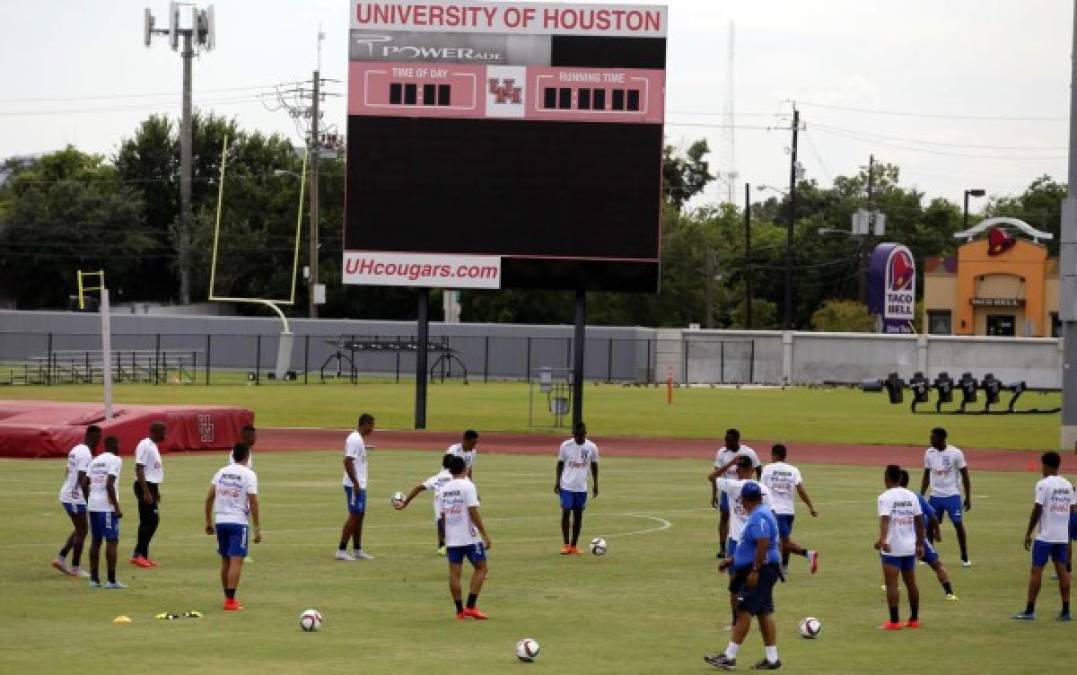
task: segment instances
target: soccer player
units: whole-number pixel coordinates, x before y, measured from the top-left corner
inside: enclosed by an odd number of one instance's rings
[[[739,493],[744,508],[749,514],[738,545],[731,551],[733,575],[729,589],[737,597],[736,618],[730,641],[724,653],[704,656],[705,663],[721,669],[735,670],[738,651],[750,629],[752,616],[756,617],[764,643],[764,659],[753,665],[752,670],[777,670],[783,668],[778,656],[776,640],[776,625],[774,619],[773,588],[780,576],[778,523],[770,509],[763,504],[763,492],[760,485],[753,481],[746,481]]]
[[[770,507],[770,496],[768,488],[753,481],[755,468],[752,464],[751,458],[745,455],[735,455],[728,463],[714,469],[708,478],[729,502],[731,511],[729,538],[726,545],[729,555],[723,559],[719,566],[720,570],[732,569],[732,553],[737,549],[741,534],[748,519],[749,513],[742,500],[742,490],[749,483],[757,485],[761,491],[763,503]],[[732,625],[736,625],[738,600],[735,592],[731,592]],[[735,468],[735,478],[725,478],[730,468]]]
[[[880,534],[873,547],[880,552],[889,610],[889,620],[880,627],[885,630],[915,629],[921,627],[918,616],[919,596],[915,575],[916,559],[923,557],[925,533],[923,514],[918,499],[915,494],[901,486],[901,468],[897,465],[888,465],[884,473],[884,483],[887,489],[878,497],[877,504],[880,521]],[[908,595],[910,610],[909,620],[903,625],[899,619],[899,593],[898,580],[899,574],[904,581]]]
[[[90,559],[91,563],[90,588],[123,589],[128,587],[116,579],[117,552],[121,519],[123,515],[117,496],[117,487],[122,467],[117,438],[111,436],[104,439],[104,451],[93,459],[87,467],[82,485],[83,494],[87,503],[91,534]],[[102,541],[106,542],[107,583],[101,584],[99,573],[100,551]]]
[[[89,425],[84,434],[84,440],[69,451],[64,481],[59,492],[59,500],[70,519],[74,528],[61,549],[56,559],[51,562],[52,566],[61,572],[75,577],[87,577],[90,575],[80,568],[81,556],[85,539],[88,531],[88,521],[86,513],[86,500],[81,487],[87,468],[93,457],[101,438],[101,428],[95,425]],[[69,552],[72,553],[71,567],[67,565],[66,558]]]
[[[433,493],[433,503],[438,542],[437,554],[443,556],[447,555],[447,550],[445,545],[444,520],[441,508],[440,492],[444,485],[454,478],[448,469],[451,458],[458,455],[444,454],[442,461],[442,470],[414,487],[402,502],[394,503],[394,508],[398,510],[404,510],[420,492],[428,490]]]
[[[971,566],[967,550],[966,531],[963,524],[962,499],[958,484],[958,474],[960,474],[964,489],[964,511],[970,511],[972,507],[971,483],[966,462],[962,451],[947,443],[947,431],[940,427],[932,429],[930,437],[930,447],[925,451],[924,470],[921,487],[921,494],[926,494],[930,486],[929,503],[939,515],[940,523],[943,513],[947,514],[956,531],[963,568]]]
[[[159,445],[166,438],[166,425],[162,422],[158,421],[151,424],[149,430],[149,437],[144,439],[137,445],[135,453],[135,468],[136,478],[133,488],[139,511],[139,525],[136,545],[130,563],[143,568],[157,567],[157,562],[149,557],[149,545],[159,525],[160,484],[164,476]]]
[[[787,455],[787,448],[781,444],[772,445],[771,456],[772,462],[762,469],[761,481],[770,492],[772,509],[777,520],[781,546],[783,575],[787,570],[790,554],[794,553],[806,557],[812,574],[817,573],[819,556],[817,551],[805,549],[791,539],[795,515],[795,491],[808,507],[812,517],[817,517],[817,512],[804,486],[799,469],[785,462]]]
[[[596,499],[599,493],[598,478],[598,466],[599,454],[597,446],[588,439],[585,425],[582,421],[575,425],[573,438],[562,443],[559,451],[554,492],[559,495],[562,511],[561,527],[563,536],[563,545],[560,551],[560,555],[582,555],[578,549],[578,542],[588,495],[588,467],[593,478],[593,495]],[[570,516],[572,520],[570,539]]]
[[[463,620],[469,618],[484,620],[489,617],[477,608],[477,600],[488,572],[486,551],[492,547],[492,543],[485,529],[479,510],[479,502],[476,487],[466,476],[466,462],[460,457],[454,456],[449,459],[448,469],[453,477],[441,490],[441,507],[445,523],[445,538],[449,568],[449,586],[456,610],[457,619]],[[474,569],[465,606],[462,600],[462,563],[466,557]]]
[[[940,524],[935,510],[922,495],[916,494],[923,515],[926,535],[924,545],[924,553],[921,560],[935,571],[938,580],[944,591],[946,600],[957,602],[958,598],[954,593],[951,581],[947,571],[942,563],[940,556],[931,544],[931,540],[941,541]],[[907,471],[901,470],[901,488],[907,488],[910,478]]]
[[[1035,604],[1041,587],[1043,570],[1049,559],[1053,562],[1058,578],[1062,607],[1057,619],[1061,621],[1070,621],[1070,591],[1071,575],[1066,566],[1070,536],[1069,527],[1077,502],[1073,485],[1058,474],[1062,459],[1058,453],[1051,451],[1041,456],[1043,478],[1035,485],[1035,501],[1024,540],[1024,548],[1032,551],[1032,559],[1025,610],[1012,617],[1017,620],[1033,620],[1035,616]]]
[[[359,416],[356,431],[350,433],[345,442],[343,486],[347,501],[348,517],[343,527],[341,537],[335,559],[343,561],[372,560],[373,557],[362,550],[362,533],[367,497],[367,462],[365,438],[371,436],[375,427],[375,420],[372,415],[364,413]],[[346,550],[350,539],[353,543],[353,555]]]
[[[220,576],[225,599],[223,607],[224,611],[237,611],[245,608],[235,598],[248,545],[248,516],[254,525],[254,543],[261,543],[259,504],[257,497],[257,476],[248,466],[250,447],[241,443],[233,447],[231,464],[217,471],[211,481],[205,504],[205,531],[207,535],[217,534],[218,552],[221,558]]]
[[[760,462],[757,455],[753,449],[740,443],[740,432],[733,427],[725,432],[724,445],[716,454],[713,467],[728,466],[732,467],[732,460],[739,455],[745,455],[751,458],[757,479],[761,477]],[[719,550],[716,556],[719,560],[727,556],[726,545],[729,536],[729,524],[730,520],[728,498],[724,493],[719,496],[712,480],[711,508],[719,507]],[[730,468],[724,477],[732,479],[737,479],[736,469]]]
[[[467,477],[474,482],[473,467],[474,469],[474,461],[477,455],[477,445],[479,437],[478,432],[472,429],[468,429],[463,434],[461,442],[451,446],[446,450],[447,454],[461,457],[464,460],[467,467]]]

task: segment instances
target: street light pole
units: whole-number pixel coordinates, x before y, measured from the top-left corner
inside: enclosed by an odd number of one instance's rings
[[[752,309],[752,302],[753,290],[752,286],[753,278],[751,250],[751,202],[750,191],[751,187],[750,183],[745,183],[745,208],[744,212],[745,240],[746,282],[746,328],[751,329],[753,324]]]
[[[976,188],[974,189],[968,189],[964,190],[963,222],[963,229],[967,230],[969,226],[968,218],[969,216],[969,199],[970,195],[978,198],[986,195],[986,191],[983,189]]]

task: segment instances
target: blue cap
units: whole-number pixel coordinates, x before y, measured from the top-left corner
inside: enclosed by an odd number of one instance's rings
[[[749,481],[742,486],[741,493],[741,498],[751,500],[760,500],[762,497],[762,492],[759,484],[753,481]]]

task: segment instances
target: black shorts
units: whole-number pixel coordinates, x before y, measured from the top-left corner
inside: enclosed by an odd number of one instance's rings
[[[773,594],[773,588],[779,579],[780,570],[778,564],[767,564],[761,568],[758,577],[758,582],[755,588],[748,588],[746,582],[750,572],[750,567],[746,567],[736,570],[730,583],[730,592],[737,596],[737,611],[744,611],[754,616],[774,613]]]

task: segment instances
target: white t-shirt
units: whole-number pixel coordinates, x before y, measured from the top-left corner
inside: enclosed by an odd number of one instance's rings
[[[160,452],[157,445],[149,438],[144,438],[137,446],[135,452],[135,463],[144,467],[145,480],[150,483],[162,483],[164,475]]]
[[[86,471],[89,464],[93,460],[92,452],[84,443],[80,443],[70,450],[67,458],[65,478],[59,493],[59,502],[77,505],[85,505],[86,501],[78,482],[78,475],[80,471]]]
[[[458,547],[472,545],[481,541],[478,531],[470,517],[469,508],[479,506],[477,490],[474,484],[466,478],[454,478],[445,484],[441,490],[441,507],[445,520],[445,544],[449,547]]]
[[[597,463],[599,458],[598,448],[594,443],[586,439],[582,445],[576,443],[574,439],[569,439],[562,444],[559,451],[559,461],[564,463],[561,479],[560,489],[571,492],[588,492],[588,474],[591,463]]]
[[[729,522],[729,537],[738,543],[749,516],[750,515],[743,505],[741,498],[741,491],[744,485],[749,482],[756,482],[760,485],[763,505],[772,506],[770,491],[765,485],[752,480],[719,478],[714,481],[718,490],[727,494],[731,509],[731,516]]]
[[[1072,484],[1064,478],[1056,475],[1043,478],[1035,485],[1035,503],[1042,506],[1042,511],[1035,536],[1035,540],[1047,543],[1060,543],[1064,544],[1069,542],[1069,522],[1072,505],[1077,504],[1077,499]]]
[[[256,474],[245,465],[233,463],[221,469],[216,473],[211,481],[211,485],[215,487],[214,515],[216,523],[248,524],[249,504],[248,495],[257,495],[258,491]]]
[[[890,516],[886,541],[890,547],[890,552],[880,551],[884,555],[899,557],[915,555],[916,543],[916,537],[915,516],[923,516],[919,501],[915,494],[905,488],[893,487],[881,494],[878,499],[878,516]]]
[[[346,440],[344,454],[345,458],[353,458],[355,473],[358,480],[360,489],[366,489],[367,485],[367,459],[365,442],[362,436],[357,430],[349,434]],[[355,487],[352,482],[346,469],[343,476],[343,485],[349,487]]]
[[[432,492],[435,518],[440,518],[441,514],[441,504],[440,493],[445,484],[453,479],[452,474],[446,469],[443,470],[427,479],[422,484],[425,489]]]
[[[714,467],[718,468],[732,461],[736,456],[741,455],[748,456],[752,461],[753,468],[760,466],[760,461],[757,455],[753,449],[745,445],[739,445],[738,451],[732,451],[724,447],[717,451],[714,462]],[[734,465],[728,469],[723,477],[728,479],[737,480],[736,466]]]
[[[925,451],[924,468],[930,470],[930,485],[929,496],[940,497],[947,497],[960,495],[959,486],[959,471],[967,465],[962,451],[949,444],[944,450],[940,451],[932,447]]]
[[[464,451],[461,443],[456,443],[447,449],[446,454],[460,457],[464,459],[465,465],[470,471],[473,468],[476,455],[477,455],[477,448],[474,448],[470,451]]]
[[[783,462],[775,462],[764,467],[762,471],[761,482],[770,490],[773,513],[781,515],[795,515],[795,505],[796,487],[802,484],[802,478],[798,468]]]
[[[108,477],[114,476],[118,485],[122,466],[122,459],[113,453],[105,451],[91,461],[86,470],[90,483],[89,498],[87,504],[88,511],[97,512],[114,512],[114,508],[109,499],[107,487]]]

